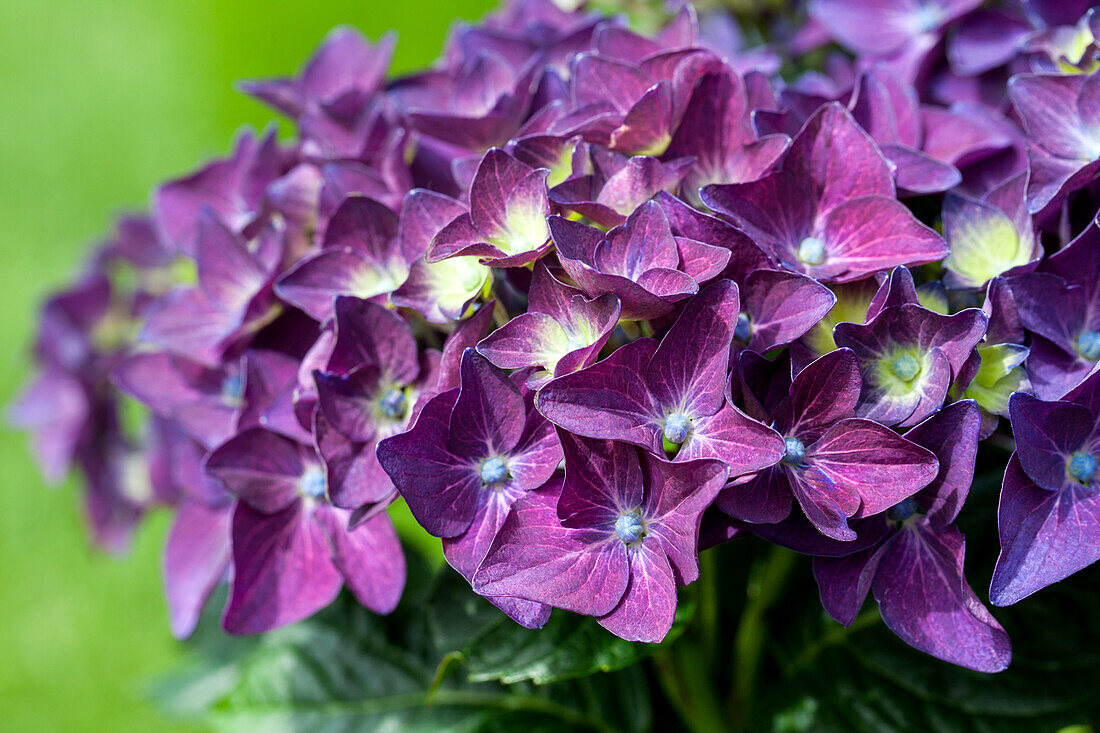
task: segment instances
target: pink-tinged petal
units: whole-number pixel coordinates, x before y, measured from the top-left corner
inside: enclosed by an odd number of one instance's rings
[[[785,471],[778,467],[762,470],[759,474],[740,482],[736,482],[718,495],[717,504],[720,509],[731,517],[754,524],[772,524],[782,521],[790,515],[792,506],[792,492]]]
[[[667,410],[677,410],[689,417],[699,417],[714,414],[722,406],[728,369],[729,351],[733,336],[732,327],[740,311],[737,285],[728,279],[710,285],[690,300],[649,361],[645,373],[645,379],[656,401]]]
[[[539,411],[552,422],[575,434],[595,438],[622,440],[643,446],[656,453],[660,450],[662,411],[651,395],[649,385],[644,376],[644,369],[657,348],[657,342],[651,339],[639,339],[618,349],[607,358],[587,368],[554,379],[539,392],[536,403]]]
[[[270,514],[281,511],[296,501],[300,481],[307,468],[316,461],[312,450],[298,442],[261,428],[251,428],[238,434],[208,455],[204,465],[206,472],[216,478],[233,494],[256,510]]]
[[[260,267],[242,239],[224,225],[210,209],[204,209],[199,216],[197,228],[197,248],[196,259],[200,286],[213,303],[227,310],[242,308],[263,286],[268,276]]]
[[[853,417],[862,384],[858,366],[854,353],[850,349],[840,348],[826,354],[805,367],[791,382],[789,396],[776,407],[774,412],[776,428],[786,437],[797,437],[805,443],[815,440],[837,421]]]
[[[848,489],[861,500],[858,516],[870,516],[886,510],[930,484],[938,475],[938,461],[931,451],[898,435],[890,429],[868,420],[854,418],[838,422],[807,450],[806,459],[834,481]]]
[[[406,573],[404,553],[391,521],[385,513],[377,514],[353,529],[349,529],[347,512],[327,507],[318,507],[314,513],[313,520],[324,528],[332,543],[332,560],[342,576],[346,585],[360,603],[375,613],[388,614],[398,605],[405,583]]]
[[[777,464],[785,453],[785,444],[781,436],[769,427],[750,418],[737,408],[727,404],[713,415],[695,419],[687,439],[682,445],[675,458],[676,462],[705,458],[719,459],[728,467],[731,478],[753,473]]]
[[[819,211],[826,211],[852,198],[867,196],[893,197],[894,189],[889,165],[870,137],[855,121],[847,110],[836,102],[824,106],[813,115],[794,138],[782,164],[782,169],[795,179],[809,183]]]
[[[470,197],[471,206],[470,215],[473,226],[487,242],[509,256],[539,249],[549,238],[545,220],[550,213],[546,182],[548,172],[544,169],[532,169],[499,148],[488,151],[482,160],[471,186]]]
[[[591,263],[601,272],[621,275],[636,281],[645,271],[655,268],[675,269],[679,261],[679,253],[666,216],[660,205],[653,201],[647,201],[636,209],[621,228],[616,228],[609,233],[606,239],[594,248]]]
[[[240,501],[233,512],[232,527],[233,576],[229,599],[222,621],[223,628],[231,634],[251,634],[264,632],[307,618],[336,599],[344,579],[333,563],[331,546],[324,530],[312,517],[301,502],[296,502],[273,514],[258,513]]]
[[[792,493],[802,509],[806,517],[818,531],[831,539],[841,541],[850,541],[856,539],[856,533],[848,527],[847,519],[856,513],[859,503],[859,498],[856,492],[845,483],[839,483],[819,468],[810,465],[788,467],[786,471]]]
[[[460,383],[460,367],[463,356],[466,350],[473,347],[487,335],[492,327],[492,315],[495,302],[490,300],[468,318],[459,322],[445,342],[440,362],[438,376],[434,389],[436,394],[458,387]]]
[[[324,464],[329,499],[335,506],[351,510],[358,510],[364,507],[384,506],[395,494],[395,489],[389,477],[378,462],[373,443],[363,443],[350,441],[334,429],[320,413],[315,416],[314,433],[318,452]]]
[[[706,460],[674,463],[643,453],[642,466],[647,488],[642,514],[647,523],[647,542],[657,541],[672,567],[677,584],[689,584],[698,578],[698,542],[701,518],[705,510],[714,503],[728,476],[728,469],[720,461]]]
[[[244,379],[243,390],[243,404],[238,420],[237,430],[264,426],[264,415],[274,402],[297,385],[299,361],[279,352],[257,349],[246,352],[242,362],[242,370]]]
[[[540,486],[550,479],[561,462],[563,457],[561,444],[553,424],[548,421],[533,408],[533,395],[529,395],[525,400],[527,411],[523,432],[519,440],[506,459],[508,470],[513,483],[524,490],[530,490]]]
[[[209,508],[193,501],[185,501],[180,504],[166,543],[164,561],[164,581],[172,634],[178,639],[188,638],[196,627],[202,610],[210,594],[217,584],[226,578],[230,560],[230,521],[232,514],[230,506]]]
[[[1047,152],[1059,158],[1082,161],[1090,161],[1096,158],[1097,145],[1086,122],[1078,112],[1078,98],[1082,94],[1087,77],[1083,75],[1047,75],[1021,74],[1013,77],[1008,84],[1008,93],[1030,137]]]
[[[326,421],[348,440],[361,443],[375,440],[379,423],[384,418],[376,413],[380,410],[377,400],[381,399],[379,382],[380,370],[375,365],[368,364],[353,370],[346,375],[342,375],[314,372],[317,388],[318,406]]]
[[[836,296],[827,288],[811,278],[795,273],[767,270],[760,270],[750,274],[741,288],[742,308],[748,315],[750,328],[748,347],[759,353],[765,353],[799,338],[806,333],[828,313],[836,302]]]
[[[397,238],[400,244],[401,251],[406,261],[413,262],[425,256],[434,237],[448,224],[466,212],[466,207],[459,202],[441,194],[422,189],[415,189],[408,194],[403,202]]]
[[[623,124],[611,133],[609,147],[620,152],[636,154],[662,154],[667,148],[672,124],[673,86],[666,80],[662,80],[646,91],[629,110],[623,119]]]
[[[14,426],[33,432],[32,447],[39,466],[46,480],[52,483],[60,483],[70,469],[81,441],[86,437],[85,429],[90,413],[89,397],[83,384],[62,370],[46,368],[19,396],[9,409],[7,416]]]
[[[819,279],[828,279],[840,282],[853,281],[880,270],[887,270],[899,265],[918,265],[943,259],[949,251],[945,242],[936,232],[918,221],[907,208],[892,198],[881,196],[867,196],[846,200],[826,213],[821,223],[821,235],[825,251],[822,263],[808,268],[809,274]]]
[[[213,302],[198,288],[185,287],[173,290],[163,296],[150,310],[139,336],[139,340],[175,353],[184,354],[204,364],[213,365],[219,363],[222,351],[222,341],[241,325],[243,314],[241,310],[227,311]]]
[[[473,585],[476,591],[487,596],[504,596],[525,598],[582,614],[600,616],[610,613],[619,603],[626,591],[630,576],[630,566],[625,545],[615,536],[613,526],[601,531],[593,529],[571,529],[562,526],[556,512],[561,484],[554,482],[543,488],[525,494],[513,507],[498,536],[474,577]]]
[[[416,343],[409,326],[399,315],[377,304],[351,297],[337,298],[335,307],[336,323],[336,341],[327,366],[328,371],[345,374],[357,367],[370,364],[377,367],[382,376],[403,385],[412,384],[419,372]]]
[[[772,269],[774,265],[755,242],[744,233],[718,218],[701,212],[667,192],[660,192],[655,199],[663,208],[675,235],[730,250],[731,256],[727,269],[727,276],[742,285],[746,283],[750,273],[760,270]]]
[[[677,236],[676,243],[680,258],[680,270],[699,283],[705,283],[718,276],[726,267],[731,257],[731,251],[723,247],[703,243]]]
[[[597,619],[600,625],[622,638],[631,641],[655,643],[663,640],[671,628],[674,620],[676,607],[676,584],[669,562],[654,544],[643,540],[640,546],[627,551],[629,562],[629,583],[620,603],[608,614]]]
[[[932,451],[937,457],[939,468],[936,479],[920,492],[918,498],[933,526],[939,529],[954,521],[965,501],[972,483],[981,425],[981,410],[973,400],[963,400],[946,406],[904,434],[905,438]]]
[[[685,273],[674,269],[654,268],[642,273],[637,279],[638,286],[659,298],[672,298],[679,299],[696,293],[699,287],[695,279]]]
[[[624,443],[586,438],[560,430],[559,435],[565,461],[566,476],[557,505],[557,514],[564,527],[579,528],[602,526],[612,528],[619,515],[641,507],[644,499],[642,469],[636,449]]]
[[[1010,459],[1005,475],[998,512],[998,521],[1001,549],[990,588],[990,601],[997,606],[1011,605],[1047,586],[1066,578],[1100,559],[1100,496],[1095,489],[1072,483],[1060,491],[1051,492],[1034,484],[1023,470],[1016,455]]]
[[[503,253],[498,248],[484,241],[485,237],[478,231],[468,213],[462,213],[444,227],[432,238],[426,254],[427,262],[435,262],[457,256],[473,256],[492,257]]]
[[[476,345],[479,352],[500,369],[515,369],[531,366],[542,366],[551,371],[561,357],[569,351],[569,337],[561,325],[551,316],[537,312],[529,312],[517,316]]]
[[[491,275],[491,269],[479,263],[476,256],[460,256],[437,262],[419,260],[411,265],[408,280],[391,295],[391,301],[396,305],[414,309],[432,323],[447,324],[467,316],[473,303],[482,293]]]
[[[380,441],[376,449],[379,462],[405,500],[417,521],[431,534],[442,537],[456,537],[467,530],[476,510],[478,493],[482,488],[476,465],[472,459],[451,454],[447,445],[452,409],[458,397],[458,390],[452,390],[438,395],[426,404],[411,430]]]
[[[938,160],[923,152],[906,146],[894,144],[882,144],[882,152],[896,167],[896,178],[897,186],[901,192],[916,195],[938,193],[950,190],[962,182],[962,175],[955,166]]]
[[[610,210],[619,217],[619,223],[638,207],[662,191],[674,190],[684,176],[691,161],[682,159],[665,163],[649,156],[635,156],[628,159],[624,167],[608,178],[601,189],[595,203]]]
[[[1007,634],[978,599],[967,583],[963,574],[965,543],[963,536],[953,527],[938,532],[920,521],[904,526],[883,550],[873,589],[885,624],[908,644],[945,661],[982,672],[997,672],[1006,669],[1012,656]]]
[[[398,218],[389,208],[371,198],[359,195],[351,195],[344,199],[329,219],[325,232],[323,243],[323,249],[351,249],[361,252],[371,261],[381,265],[388,263],[399,255],[397,249]]]
[[[855,619],[864,603],[878,568],[882,553],[878,548],[871,548],[844,556],[836,557],[813,557],[813,571],[819,590],[822,606],[832,618],[845,626],[849,626]]]
[[[523,432],[526,414],[524,402],[519,390],[506,374],[472,349],[468,349],[463,355],[460,371],[460,392],[451,415],[448,448],[454,455],[483,458],[499,454],[507,454],[517,445]]]
[[[789,172],[781,170],[749,183],[705,186],[701,192],[701,197],[706,206],[725,217],[750,237],[753,242],[775,259],[792,264],[801,242],[812,234],[815,203],[809,181],[797,178]]]
[[[336,297],[345,296],[367,299],[386,294],[400,286],[407,274],[403,263],[376,262],[358,250],[347,247],[341,247],[323,250],[301,261],[278,280],[274,289],[280,298],[304,311],[322,324],[333,317],[333,304]]]
[[[1069,482],[1067,475],[1067,460],[1075,451],[1087,448],[1094,431],[1094,417],[1087,408],[1072,403],[1059,401],[1045,402],[1025,393],[1017,392],[1009,399],[1009,416],[1021,466],[1030,479],[1039,486],[1052,491],[1057,490]]]

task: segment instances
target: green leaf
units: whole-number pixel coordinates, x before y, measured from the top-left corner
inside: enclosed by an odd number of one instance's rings
[[[1100,675],[1100,630],[1095,623],[1095,609],[1100,606],[1100,589],[1093,571],[1048,589],[1015,607],[995,610],[1014,642],[1014,658],[1008,671],[997,674],[983,674],[955,667],[909,648],[875,620],[873,605],[849,631],[811,612],[775,648],[783,671],[767,688],[771,694],[762,704],[754,729],[781,731],[908,732],[978,733],[1052,731],[1065,726],[1085,724],[1099,712],[1095,691]]]
[[[161,701],[168,710],[181,714],[198,714],[218,730],[311,731],[449,731],[469,733],[509,730],[643,733],[653,725],[647,678],[639,668],[625,669],[659,645],[634,645],[616,638],[589,619],[559,612],[543,631],[524,630],[471,590],[462,578],[446,567],[434,579],[426,563],[411,555],[406,594],[397,612],[385,618],[370,614],[346,594],[312,619],[257,637],[234,640],[218,630],[215,609],[205,619],[193,643],[195,665],[161,684]],[[587,677],[598,671],[623,670]]]
[[[463,655],[471,681],[495,680],[508,684],[526,680],[540,685],[562,680],[623,669],[640,661],[673,642],[684,630],[692,615],[693,605],[681,602],[672,630],[661,644],[634,643],[620,639],[601,627],[594,619],[558,610],[541,630],[527,630],[508,618],[484,599],[472,593],[463,579],[455,573],[448,573],[441,576],[429,605],[429,622],[438,645]]]

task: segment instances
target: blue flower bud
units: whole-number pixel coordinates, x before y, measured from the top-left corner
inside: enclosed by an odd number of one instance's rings
[[[745,312],[738,315],[735,327],[734,335],[734,339],[741,344],[747,344],[751,338],[752,332],[751,322],[749,317]]]
[[[620,540],[629,545],[635,543],[645,536],[646,531],[643,521],[637,510],[629,513],[621,515],[615,522],[615,531]]]
[[[498,483],[506,479],[508,475],[508,470],[505,460],[498,456],[487,459],[481,463],[480,474],[481,480],[484,485],[490,485]]]
[[[891,364],[890,369],[897,378],[903,381],[908,382],[915,378],[921,371],[921,366],[918,360],[912,354],[904,353],[897,356]]]
[[[664,439],[671,443],[678,445],[683,443],[686,439],[690,430],[691,424],[689,419],[683,415],[678,413],[671,413],[666,416],[663,434]]]
[[[299,480],[299,490],[302,495],[311,499],[318,500],[322,499],[325,495],[326,487],[326,479],[323,471],[320,467],[314,466],[309,468],[304,472]]]
[[[1071,455],[1068,461],[1066,470],[1068,475],[1077,481],[1083,484],[1089,484],[1097,473],[1098,465],[1097,459],[1089,453],[1082,451],[1077,451]]]
[[[1075,348],[1080,355],[1086,360],[1095,362],[1100,359],[1100,332],[1092,331],[1087,331],[1079,334],[1075,340]]]
[[[805,453],[805,446],[799,439],[792,437],[787,437],[785,440],[785,454],[782,462],[791,465],[800,465],[804,459]]]
[[[896,522],[900,522],[904,521],[918,512],[921,506],[911,496],[887,510],[886,515],[888,519]]]
[[[381,411],[386,417],[396,420],[404,417],[407,406],[407,401],[403,390],[394,388],[390,390],[385,394],[380,402],[380,407]]]
[[[800,242],[796,258],[801,262],[808,265],[820,265],[825,261],[826,257],[825,245],[823,241],[815,237],[807,237]]]

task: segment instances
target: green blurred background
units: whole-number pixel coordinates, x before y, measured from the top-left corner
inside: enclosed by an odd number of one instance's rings
[[[73,274],[91,241],[105,233],[115,212],[144,206],[152,186],[228,149],[234,132],[243,124],[261,128],[273,118],[266,109],[233,91],[232,81],[294,72],[328,30],[340,23],[355,25],[373,39],[391,27],[400,32],[394,70],[407,71],[432,62],[453,18],[477,19],[494,4],[488,0],[425,0],[398,2],[361,0],[0,0],[0,244],[3,256],[0,286],[0,402],[6,405],[28,376],[28,348],[38,301]],[[0,443],[3,484],[0,488],[0,731],[113,731],[192,730],[190,726],[162,719],[148,699],[149,685],[179,662],[184,650],[169,636],[158,566],[168,518],[157,515],[141,529],[129,556],[115,560],[90,548],[80,522],[78,496],[73,481],[56,491],[44,486],[28,456],[26,439],[4,426]]]

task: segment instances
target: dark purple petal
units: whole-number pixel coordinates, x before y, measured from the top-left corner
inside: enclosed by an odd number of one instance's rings
[[[674,620],[676,607],[676,584],[670,565],[664,554],[654,543],[643,541],[639,547],[628,552],[629,566],[629,583],[619,604],[608,614],[599,618],[598,623],[610,631],[625,640],[655,643],[663,640],[671,628]]]
[[[376,613],[387,614],[394,610],[400,599],[405,583],[405,562],[403,550],[389,517],[385,513],[375,515],[353,529],[348,530],[348,516],[344,511],[327,507],[318,507],[314,513],[314,521],[324,528],[332,543],[332,560],[348,588],[360,603]]]
[[[1094,429],[1094,417],[1085,407],[1067,402],[1045,402],[1025,393],[1016,392],[1009,400],[1009,415],[1021,466],[1025,472],[1038,486],[1054,492],[1070,481],[1067,475],[1067,461],[1074,452],[1083,449],[1088,450]]]

